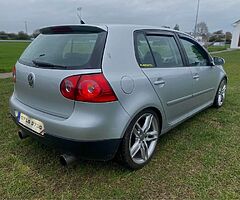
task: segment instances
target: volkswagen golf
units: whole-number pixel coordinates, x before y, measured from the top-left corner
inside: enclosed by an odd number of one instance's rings
[[[128,167],[132,169],[140,169],[149,162],[154,154],[159,137],[195,114],[211,106],[218,108],[224,104],[227,86],[227,76],[223,68],[224,60],[218,57],[213,57],[193,38],[185,33],[168,29],[147,26],[133,25],[60,25],[42,28],[39,35],[27,48],[21,56],[13,69],[14,91],[10,99],[10,112],[15,123],[20,127],[19,135],[22,139],[30,136],[44,143],[61,149],[64,153],[60,158],[61,163],[66,165],[77,158],[108,161],[116,156]]]

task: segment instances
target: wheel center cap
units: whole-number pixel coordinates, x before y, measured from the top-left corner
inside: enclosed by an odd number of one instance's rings
[[[142,142],[145,138],[147,136],[143,133],[142,135],[141,133],[140,139]]]

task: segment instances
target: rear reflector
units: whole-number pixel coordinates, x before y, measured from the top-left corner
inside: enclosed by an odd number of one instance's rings
[[[117,98],[114,92],[109,84],[103,74],[92,74],[88,75],[81,75],[71,76],[64,79],[61,83],[60,89],[63,96],[69,99],[78,101],[89,102],[101,103],[108,102],[116,101],[118,99]]]
[[[14,66],[12,70],[12,75],[14,84],[16,81],[16,67]]]

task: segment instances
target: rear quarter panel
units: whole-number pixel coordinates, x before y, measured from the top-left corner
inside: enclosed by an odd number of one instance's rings
[[[111,27],[108,31],[108,35],[106,43],[105,50],[103,58],[103,72],[108,81],[115,92],[121,104],[130,116],[130,120],[126,122],[125,130],[130,122],[134,117],[137,114],[144,109],[149,107],[153,107],[158,109],[161,113],[162,117],[162,130],[164,130],[166,125],[165,114],[162,105],[151,84],[138,65],[135,56],[133,35],[134,29],[126,29],[115,27]]]

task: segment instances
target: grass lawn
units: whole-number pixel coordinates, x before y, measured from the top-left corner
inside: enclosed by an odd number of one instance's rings
[[[13,90],[13,85],[10,79],[0,80],[0,174],[0,199],[75,199],[100,198],[107,199],[119,198],[126,199],[131,198],[135,199],[158,198],[170,199],[174,198],[181,199],[240,199],[240,83],[240,50],[218,54],[226,59],[225,67],[229,77],[229,84],[227,98],[224,107],[219,109],[210,108],[192,118],[160,138],[156,153],[152,161],[144,169],[132,172],[113,162],[99,162],[81,161],[67,168],[62,167],[59,163],[59,152],[48,147],[43,146],[30,138],[21,142],[17,135],[17,128],[13,123],[8,113],[8,100]]]
[[[227,46],[210,46],[207,48],[209,52],[213,52],[222,51],[227,49],[230,48],[230,45],[225,45]]]
[[[0,42],[0,73],[3,72],[11,72],[12,68],[15,64],[18,59],[24,50],[28,45],[30,43],[26,42]]]

